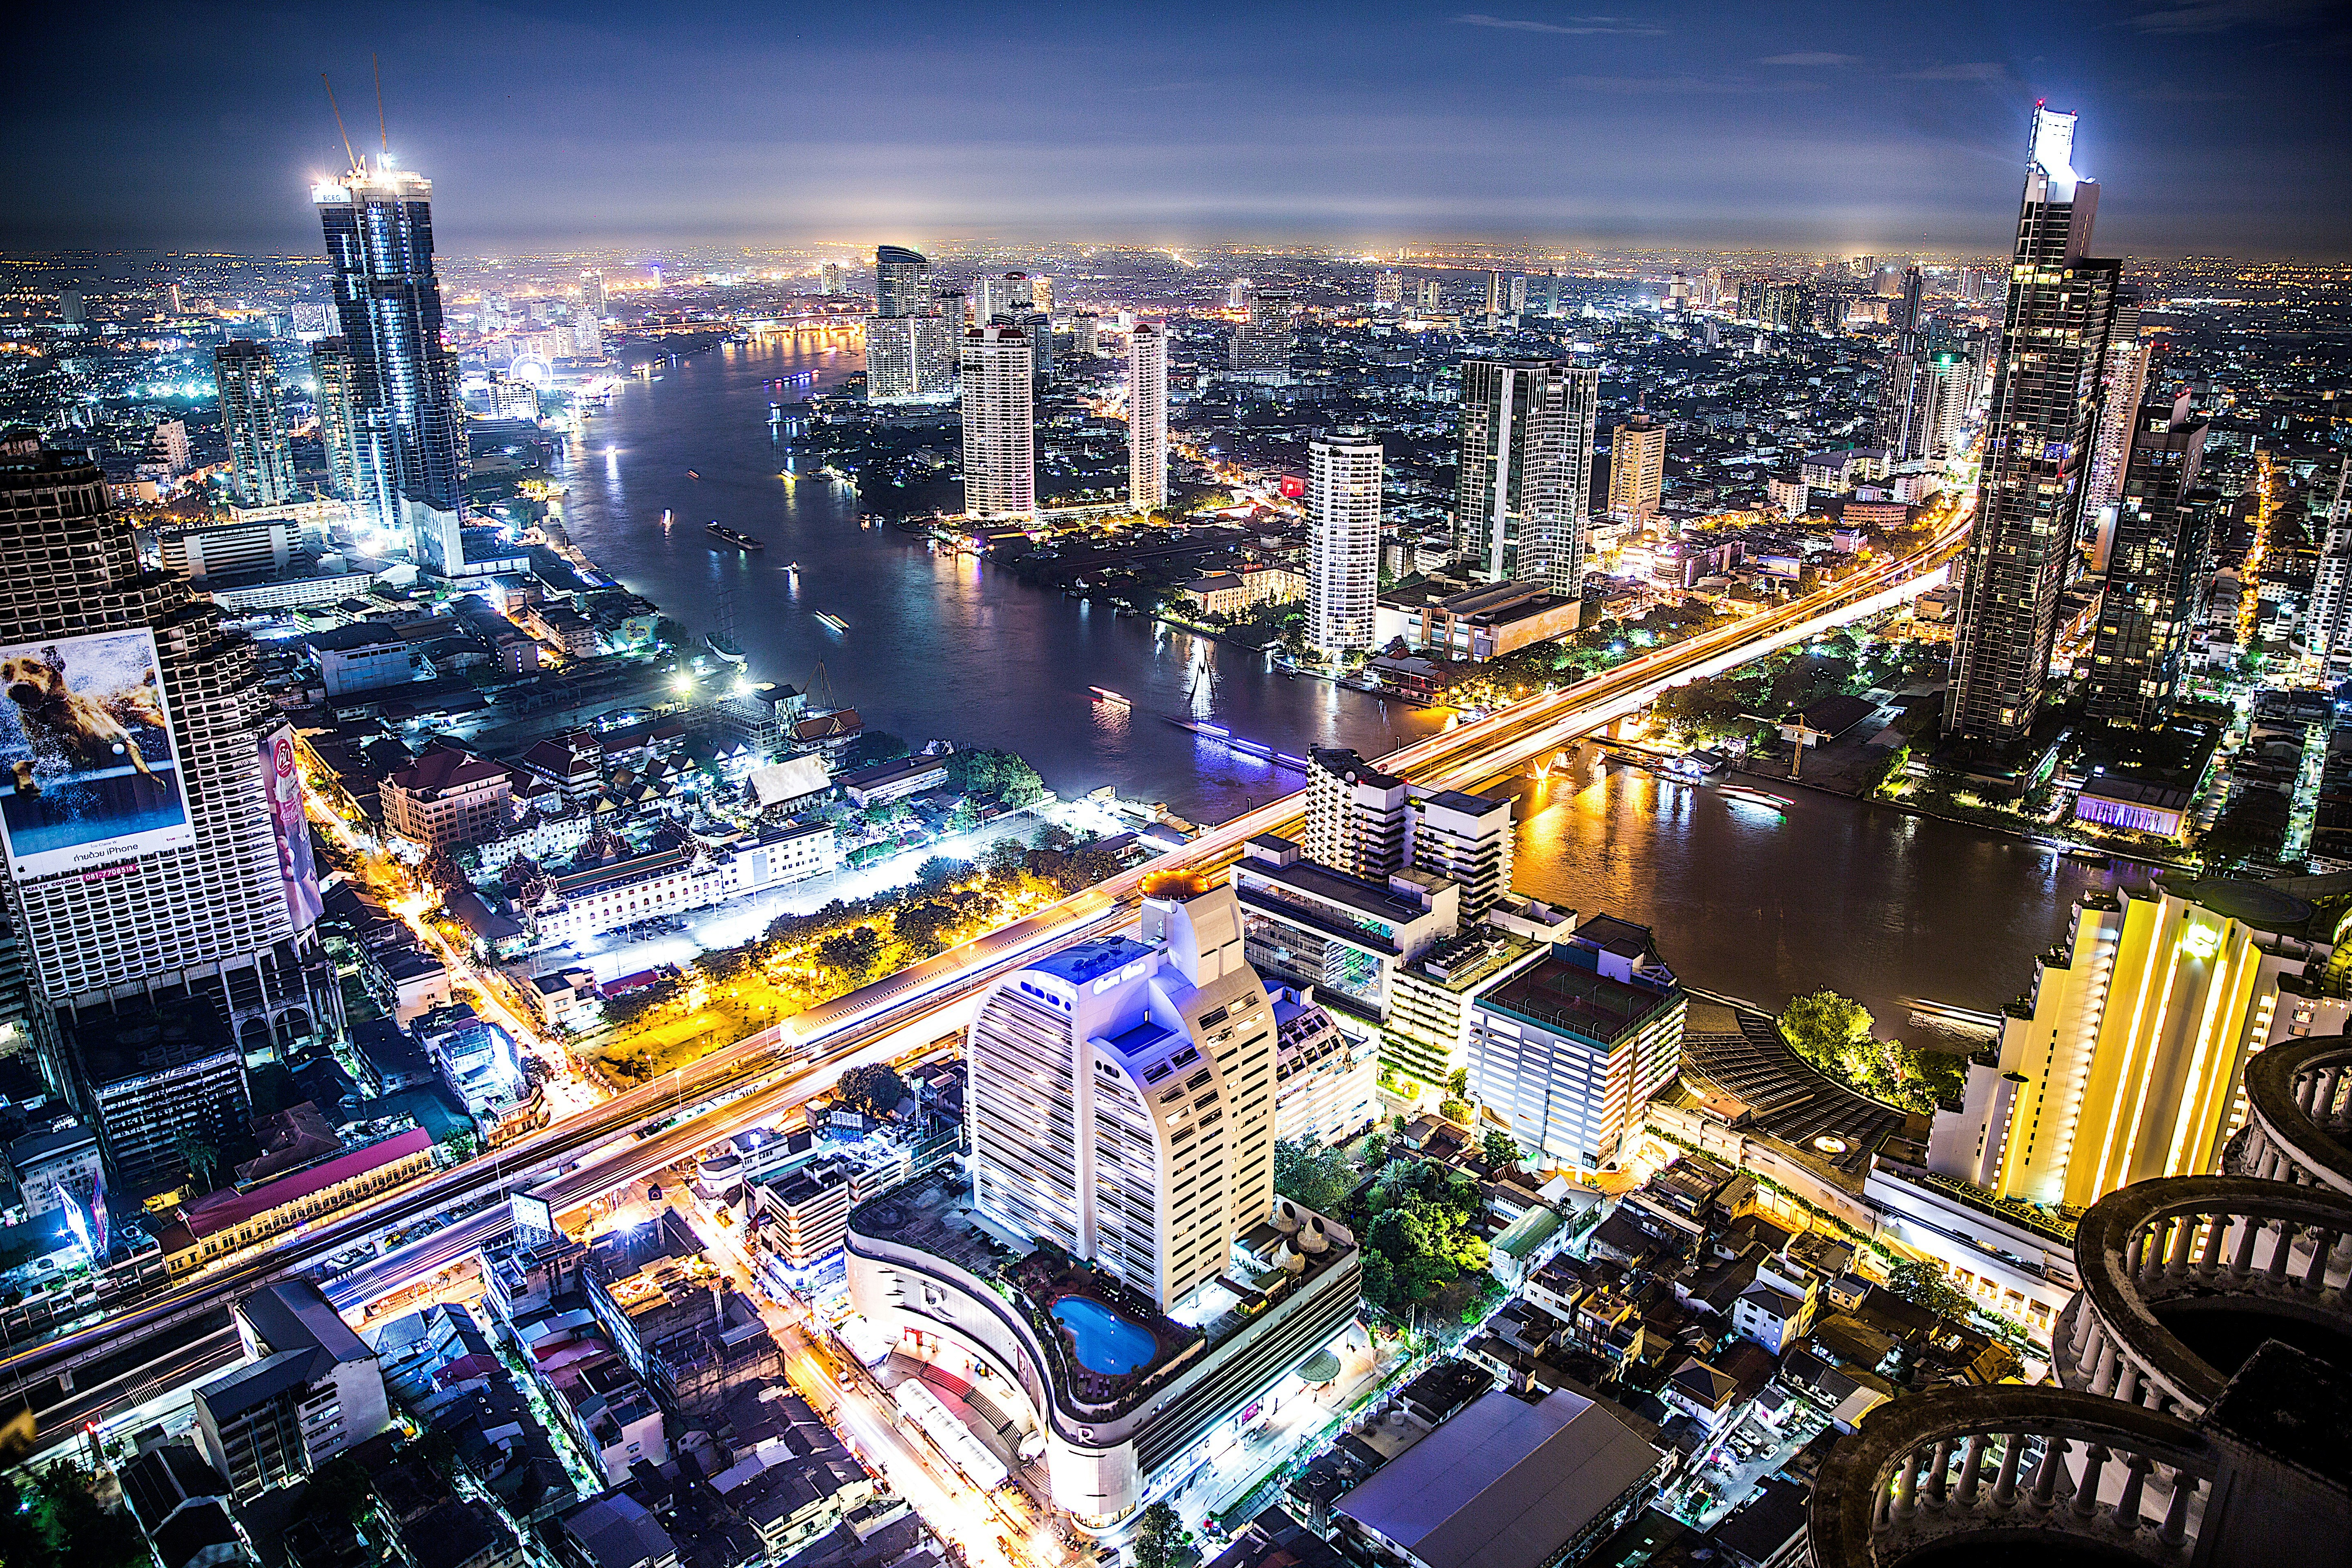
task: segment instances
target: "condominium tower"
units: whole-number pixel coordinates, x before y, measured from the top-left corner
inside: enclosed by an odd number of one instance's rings
[[[1378,590],[1383,447],[1361,427],[1342,427],[1317,433],[1310,440],[1307,498],[1310,535],[1308,578],[1307,645],[1331,658],[1372,646]]]
[[[2087,256],[2099,187],[2075,172],[2071,160],[2076,117],[2037,108],[1981,469],[1976,519],[1968,549],[1944,729],[1957,738],[2002,747],[2028,737],[2038,716],[2058,620],[2058,604],[2077,535],[2120,263]]]
[[[890,318],[919,315],[933,308],[930,267],[926,256],[909,248],[893,245],[880,245],[876,251],[877,296],[875,314]]]
[[[1875,444],[1887,451],[1890,462],[1902,463],[1926,455],[1927,441],[1926,373],[1927,342],[1922,298],[1924,275],[1915,265],[1903,272],[1901,302],[1896,308],[1897,337],[1882,367],[1876,415]]]
[[[962,461],[966,514],[975,518],[1024,517],[1035,515],[1033,353],[1029,338],[1020,327],[1001,323],[973,328],[965,333],[961,355]]]
[[[362,451],[358,439],[359,417],[353,366],[348,341],[337,335],[313,341],[310,349],[314,382],[320,440],[324,455],[331,495],[348,501],[358,501],[365,491]]]
[[[901,247],[885,245],[877,247],[877,309],[865,322],[866,385],[868,402],[889,403],[944,399],[953,392],[957,360],[956,346],[962,331],[961,320],[943,314],[931,289],[929,266],[923,255]]]
[[[2139,304],[2135,291],[2122,289],[2119,292],[2102,383],[2101,408],[2082,514],[2086,528],[2123,497],[2126,466],[2140,421],[2141,406],[2150,359],[2149,345],[2139,337]]]
[[[296,499],[292,458],[286,427],[282,394],[274,361],[265,348],[250,340],[237,339],[223,344],[214,353],[224,433],[230,451],[233,483],[238,502],[248,507],[279,506]]]
[[[1662,497],[1664,459],[1666,442],[1666,430],[1645,415],[1638,413],[1613,431],[1609,468],[1608,510],[1612,518],[1638,524],[1645,523],[1657,510]]]
[[[444,345],[441,300],[435,268],[429,180],[381,160],[313,186],[312,195],[322,226],[341,335],[349,346],[357,413],[355,439],[364,453],[358,510],[362,520],[390,533],[413,533],[407,502],[455,517],[462,512],[467,466],[455,355]]]
[[[1407,780],[1375,768],[1350,748],[1312,748],[1308,752],[1305,855],[1316,863],[1377,882],[1409,865],[1412,847],[1411,795]]]
[[[2092,654],[2084,710],[2095,720],[2132,728],[2154,728],[2167,721],[2183,672],[2190,628],[2206,575],[2206,549],[2218,497],[2197,495],[2207,426],[2192,416],[2185,389],[2174,400],[2153,399],[2137,410],[2131,437]]]
[[[1567,598],[1580,595],[1599,393],[1599,373],[1559,360],[1472,357],[1462,363],[1457,490],[1454,518],[1456,551],[1486,581],[1536,581]]]
[[[1130,503],[1139,513],[1164,510],[1167,498],[1168,443],[1166,365],[1167,339],[1163,328],[1146,322],[1137,324],[1129,338],[1129,437],[1130,465]]]

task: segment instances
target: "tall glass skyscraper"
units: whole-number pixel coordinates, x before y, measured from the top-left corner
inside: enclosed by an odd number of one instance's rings
[[[1595,440],[1599,373],[1559,360],[1473,357],[1462,363],[1459,463],[1454,519],[1456,554],[1475,563],[1477,575],[1491,582],[1542,582],[1554,593],[1574,597],[1580,590]]]
[[[214,356],[223,428],[229,447],[234,485],[238,501],[246,507],[277,507],[296,499],[292,457],[286,427],[281,390],[275,363],[266,348],[253,341],[236,338],[220,346]]]
[[[1139,514],[1159,510],[1166,506],[1168,442],[1166,378],[1166,336],[1160,326],[1140,321],[1130,335],[1129,410],[1130,460],[1130,503]]]
[[[443,345],[441,301],[434,266],[429,181],[380,159],[373,169],[363,167],[313,187],[313,199],[321,219],[341,333],[349,347],[355,408],[355,440],[362,451],[361,518],[389,532],[405,533],[404,500],[455,515],[461,510],[467,466],[455,358]]]
[[[2087,256],[2099,187],[2075,172],[2071,160],[2076,116],[2037,107],[1992,398],[1987,421],[1976,518],[1965,561],[1964,595],[1957,629],[1944,730],[1956,738],[2004,748],[2031,735],[2042,700],[2057,621],[2058,600],[2074,547],[2098,412],[2100,380],[2116,303],[2120,262]]]
[[[331,493],[339,499],[357,502],[365,492],[362,477],[364,469],[357,439],[357,405],[349,342],[340,336],[319,339],[310,345],[320,444],[324,453]]]
[[[2198,492],[2207,424],[2191,416],[2189,396],[2184,389],[2168,400],[2159,395],[2136,409],[2114,540],[2111,545],[2085,704],[2089,716],[2111,724],[2149,729],[2167,722],[2181,677],[2194,609],[2206,576],[2206,552],[2218,495]]]

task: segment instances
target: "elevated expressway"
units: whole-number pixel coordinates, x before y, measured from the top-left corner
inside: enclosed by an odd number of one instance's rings
[[[736,1131],[770,1120],[829,1086],[846,1067],[904,1057],[964,1027],[989,983],[1043,954],[1117,928],[1135,914],[1145,876],[1171,869],[1214,871],[1233,862],[1252,836],[1298,828],[1305,796],[1293,794],[1202,833],[1196,839],[1013,924],[793,1017],[512,1143],[211,1267],[97,1323],[0,1355],[0,1411],[30,1402],[44,1447],[96,1420],[234,1363],[240,1352],[225,1303],[266,1282],[309,1273],[347,1310],[456,1261],[505,1233],[509,1193],[530,1190],[561,1214],[626,1182],[668,1166]],[[1634,658],[1609,671],[1452,728],[1378,759],[1380,766],[1431,787],[1475,788],[1554,752],[1648,703],[1666,688],[1715,674],[1902,602],[1938,584],[1967,533],[1969,510],[1956,507],[1921,549],[1873,563],[1814,594]],[[444,1213],[459,1216],[426,1237],[348,1269],[329,1262]]]

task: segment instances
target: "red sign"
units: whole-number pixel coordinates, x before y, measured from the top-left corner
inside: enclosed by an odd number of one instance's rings
[[[1284,499],[1296,500],[1302,499],[1306,492],[1306,481],[1303,478],[1286,475],[1279,479],[1279,492]]]

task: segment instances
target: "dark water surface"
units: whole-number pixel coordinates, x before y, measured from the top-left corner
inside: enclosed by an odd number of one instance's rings
[[[1334,743],[1376,755],[1433,731],[1432,715],[1267,668],[1263,658],[1029,586],[971,558],[939,555],[895,527],[862,524],[853,491],[813,471],[787,484],[790,440],[771,437],[768,403],[807,395],[769,381],[813,370],[821,387],[860,366],[854,351],[800,351],[789,341],[724,345],[627,384],[570,457],[568,518],[575,540],[605,571],[697,631],[732,628],[756,676],[806,687],[820,662],[836,699],[916,744],[938,736],[1017,751],[1065,795],[1107,784],[1211,823],[1297,787],[1299,777],[1179,731],[1165,715],[1208,719],[1281,752]],[[1793,805],[1784,818],[1637,772],[1601,768],[1589,753],[1568,772],[1511,784],[1521,795],[1518,889],[1589,913],[1604,910],[1657,928],[1666,958],[1689,982],[1774,1006],[1793,992],[1828,985],[1858,996],[1890,1024],[1916,996],[1990,1010],[2030,983],[2032,957],[2063,934],[2072,900],[2110,874],[2003,837],[1781,786]],[[714,547],[702,525],[712,519],[765,541],[763,553]],[[1093,685],[1124,693],[1131,708],[1096,700]],[[840,633],[815,618],[822,611],[847,623]]]

